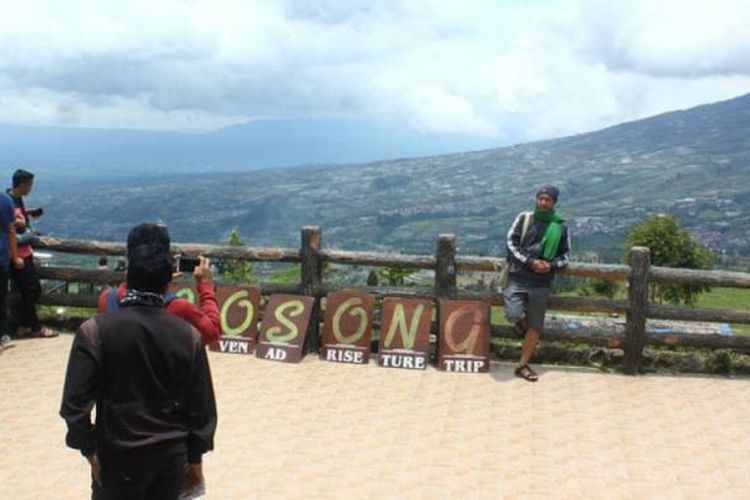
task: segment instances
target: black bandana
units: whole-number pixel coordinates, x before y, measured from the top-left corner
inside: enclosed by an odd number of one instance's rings
[[[151,292],[144,292],[133,289],[128,289],[120,302],[120,307],[139,306],[162,308],[164,307],[164,299],[162,295]]]

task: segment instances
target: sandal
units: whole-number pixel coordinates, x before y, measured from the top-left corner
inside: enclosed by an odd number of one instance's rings
[[[21,339],[29,337],[30,333],[31,333],[31,329],[27,327],[18,327],[14,334],[14,337]]]
[[[538,374],[534,370],[530,368],[528,364],[526,364],[516,368],[514,372],[516,376],[524,379],[530,382],[536,382],[538,379]]]
[[[59,336],[59,332],[43,327],[42,328],[30,332],[28,336],[32,338],[51,338]]]

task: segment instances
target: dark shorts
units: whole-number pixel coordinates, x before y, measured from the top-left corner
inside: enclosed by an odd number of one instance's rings
[[[505,311],[508,321],[515,323],[525,318],[531,328],[541,333],[544,325],[544,321],[549,297],[549,287],[545,286],[529,286],[515,281],[511,276],[509,282],[503,291],[503,296],[505,304]]]

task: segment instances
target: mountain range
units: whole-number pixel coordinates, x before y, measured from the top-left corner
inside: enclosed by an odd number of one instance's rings
[[[244,171],[263,168],[335,163],[339,164],[444,153],[497,146],[497,139],[471,137],[453,134],[435,135],[422,134],[407,127],[395,127],[362,119],[344,118],[311,118],[307,119],[266,119],[226,127],[206,132],[188,132],[36,126],[0,124],[0,168],[12,165],[27,165],[51,178],[70,177],[83,178],[102,172],[118,177],[146,174],[155,171],[188,172]]]
[[[621,260],[624,236],[630,226],[651,214],[674,214],[695,236],[727,258],[750,257],[750,95],[644,119],[577,136],[464,153],[344,165],[330,165],[223,172],[178,173],[159,168],[157,162],[137,176],[119,178],[106,173],[68,180],[56,177],[54,182],[41,179],[34,202],[45,205],[45,217],[38,227],[47,232],[72,237],[122,240],[130,226],[142,220],[160,220],[168,224],[176,241],[221,242],[232,228],[238,227],[246,242],[255,245],[297,245],[301,225],[322,225],[325,244],[350,249],[374,249],[424,253],[433,251],[437,233],[456,232],[461,253],[502,254],[504,235],[516,212],[530,208],[538,185],[554,183],[561,189],[559,207],[572,228],[574,253],[580,258],[598,256],[606,261]]]

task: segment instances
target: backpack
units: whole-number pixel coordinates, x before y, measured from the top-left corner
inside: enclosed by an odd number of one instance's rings
[[[521,235],[520,241],[523,241],[527,233],[533,219],[533,212],[527,211],[522,214],[523,219]],[[509,280],[509,262],[507,262],[505,266],[501,269],[500,274],[498,280],[498,285],[501,290],[507,287]]]
[[[119,309],[118,287],[108,287],[107,290],[106,308],[105,312],[108,313],[113,312]],[[166,307],[177,297],[176,293],[170,292],[164,295],[165,308]]]

